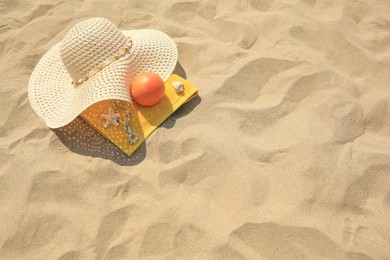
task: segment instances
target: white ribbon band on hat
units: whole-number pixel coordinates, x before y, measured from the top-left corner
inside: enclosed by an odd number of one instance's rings
[[[77,86],[81,85],[83,83],[93,76],[105,67],[109,65],[116,60],[120,59],[121,58],[128,53],[132,45],[132,41],[130,37],[124,46],[113,55],[105,60],[103,63],[99,63],[96,67],[91,70],[81,78],[75,81],[72,81],[72,85]]]
[[[43,56],[34,69],[29,80],[28,93],[31,104],[38,115],[44,119],[49,128],[57,128],[68,124],[84,110],[93,104],[103,100],[116,99],[132,102],[127,84],[137,73],[151,71],[161,76],[165,82],[176,66],[178,54],[176,45],[170,37],[160,31],[150,29],[121,31],[106,18],[92,18],[76,24],[66,35],[62,41],[54,46]],[[131,46],[128,44],[131,39]]]

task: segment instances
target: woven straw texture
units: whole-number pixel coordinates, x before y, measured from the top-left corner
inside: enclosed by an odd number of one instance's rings
[[[139,30],[121,31],[107,19],[101,18],[94,18],[81,22],[73,27],[60,43],[51,48],[41,59],[33,70],[28,87],[28,92],[31,105],[38,115],[45,120],[48,127],[55,128],[61,127],[69,123],[88,107],[97,102],[112,99],[116,99],[131,102],[128,84],[137,73],[148,71],[153,72],[161,76],[165,81],[173,71],[176,64],[178,55],[177,48],[173,40],[163,32],[149,29]],[[132,41],[132,46],[125,55],[102,69],[82,84],[76,87],[72,85],[72,81],[81,78],[116,53],[118,49],[123,48],[129,37]]]

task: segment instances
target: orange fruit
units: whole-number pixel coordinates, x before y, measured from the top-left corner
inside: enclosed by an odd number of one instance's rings
[[[152,72],[143,72],[145,73],[140,73],[135,76],[130,87],[131,96],[136,102],[143,106],[152,106],[156,104],[163,98],[165,90],[165,86],[162,78],[158,75]]]

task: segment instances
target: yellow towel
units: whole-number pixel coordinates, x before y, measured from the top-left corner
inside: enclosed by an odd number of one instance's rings
[[[114,100],[108,100],[99,102],[91,106],[81,113],[81,118],[82,118],[105,137],[113,143],[125,153],[130,156],[155,129],[182,105],[190,100],[198,94],[197,88],[188,81],[175,74],[172,74],[165,83],[165,94],[162,100],[154,106],[150,107],[144,107],[139,105],[135,102],[131,103],[123,101],[119,101],[131,110],[131,120],[129,124],[133,131],[138,135],[139,139],[136,144],[131,144],[128,140],[128,135],[124,129],[122,124],[117,125],[119,126],[111,125],[105,129],[104,125],[106,120],[100,116],[103,114],[108,114],[109,110],[109,107],[114,107]],[[177,81],[184,83],[184,91],[178,94],[172,84],[172,83]],[[120,113],[122,120],[126,118],[126,109],[118,109],[115,113]]]

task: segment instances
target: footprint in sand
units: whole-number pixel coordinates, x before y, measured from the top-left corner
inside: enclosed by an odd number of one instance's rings
[[[98,258],[104,256],[110,245],[117,238],[118,238],[125,228],[130,215],[133,208],[132,206],[128,206],[121,208],[109,213],[102,218],[97,237],[95,253],[96,252]]]
[[[384,198],[383,203],[383,207],[384,213],[388,215],[389,217],[390,215],[390,192],[388,192]]]
[[[236,251],[245,255],[252,251],[250,258],[263,259],[318,259],[322,258],[333,259],[340,259],[345,253],[341,246],[334,241],[323,232],[315,228],[294,226],[285,226],[269,222],[267,223],[247,223],[235,230],[230,234],[231,244]]]
[[[216,93],[216,100],[220,102],[254,102],[259,96],[262,89],[269,80],[273,77],[284,71],[296,66],[300,63],[288,60],[281,60],[273,58],[260,58],[247,63],[232,76],[226,79],[224,83]]]

